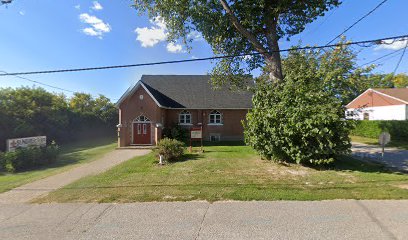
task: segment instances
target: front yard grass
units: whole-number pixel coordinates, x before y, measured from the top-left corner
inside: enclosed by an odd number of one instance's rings
[[[207,146],[204,153],[188,154],[183,161],[162,166],[158,165],[153,153],[132,159],[104,173],[94,176],[86,177],[35,201],[38,202],[135,202],[144,201],[179,201],[202,200],[212,201],[225,200],[313,200],[336,199],[408,199],[408,190],[401,187],[408,183],[408,175],[390,172],[381,165],[372,163],[368,163],[346,157],[329,168],[323,169],[316,169],[295,165],[284,165],[265,160],[261,160],[252,149],[246,146]]]
[[[109,138],[104,138],[91,141],[81,141],[61,146],[61,154],[55,163],[44,167],[27,171],[16,173],[0,173],[0,193],[7,191],[24,184],[50,176],[67,170],[79,164],[86,163],[97,159],[106,153],[113,150],[116,146],[115,139]]]

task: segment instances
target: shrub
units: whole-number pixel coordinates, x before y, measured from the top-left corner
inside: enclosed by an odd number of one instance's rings
[[[258,80],[253,99],[253,107],[247,115],[244,124],[245,143],[253,147],[264,158],[278,161],[295,162],[299,164],[325,164],[333,162],[338,155],[350,153],[351,144],[349,134],[355,122],[344,120],[344,109],[341,100],[334,91],[325,86],[324,74],[319,76],[319,63],[314,61],[312,57],[308,57],[304,53],[300,53],[287,59],[284,80],[276,82]]]
[[[173,139],[165,138],[161,140],[160,140],[157,145],[155,149],[155,151],[158,155],[162,155],[164,157],[165,161],[170,161],[168,162],[180,160],[184,153],[184,143],[180,141]]]
[[[45,149],[44,159],[45,159],[47,164],[54,163],[56,161],[58,156],[60,152],[60,148],[59,147],[55,142],[56,141],[52,141],[52,143],[48,146]]]
[[[6,170],[5,167],[5,158],[4,153],[0,151],[0,172],[4,172]]]
[[[179,125],[177,124],[173,124],[173,126],[169,128],[164,128],[163,131],[162,137],[165,138],[176,139],[176,140],[185,142],[188,139],[189,135],[189,130],[185,128],[183,128]]]
[[[55,162],[59,153],[59,146],[52,142],[49,146],[45,147],[37,147],[21,148],[17,149],[13,152],[8,152],[0,154],[0,166],[3,162],[3,169],[9,172],[14,172],[21,171],[52,163]],[[1,171],[1,165],[0,168]]]
[[[351,134],[357,136],[373,138],[378,138],[382,132],[386,132],[390,133],[392,139],[403,140],[408,138],[408,121],[388,120],[375,121],[371,120],[360,120],[362,121],[357,121],[356,126],[352,131]]]

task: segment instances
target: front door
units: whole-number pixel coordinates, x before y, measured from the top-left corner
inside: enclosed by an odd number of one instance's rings
[[[136,144],[151,144],[151,123],[134,123],[133,128],[133,143]]]

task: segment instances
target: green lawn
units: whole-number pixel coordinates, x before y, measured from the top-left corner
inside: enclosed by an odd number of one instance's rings
[[[127,202],[150,201],[178,201],[201,200],[215,201],[222,200],[312,200],[335,199],[408,199],[408,190],[402,188],[408,184],[408,175],[389,172],[380,165],[363,162],[346,157],[328,169],[314,169],[296,165],[283,165],[260,159],[248,146],[213,146],[205,148],[205,153],[198,153],[188,154],[184,161],[163,166],[159,166],[153,154],[135,158],[124,163],[104,173],[84,178],[52,193],[46,197],[35,202]]]
[[[364,144],[375,145],[379,145],[378,140],[378,139],[364,137],[356,136],[350,136],[353,142],[366,143]],[[402,149],[408,149],[408,141],[394,140],[393,141],[392,138],[390,143],[385,146],[388,147],[394,147]]]
[[[41,179],[67,170],[77,165],[95,160],[99,157],[108,152],[113,150],[116,146],[113,138],[106,138],[92,141],[82,141],[62,146],[61,147],[62,152],[57,161],[53,164],[42,168],[13,174],[4,173],[0,173],[0,193],[33,181]]]

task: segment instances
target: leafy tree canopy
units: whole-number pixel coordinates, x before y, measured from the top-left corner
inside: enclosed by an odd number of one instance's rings
[[[168,40],[175,41],[181,38],[186,45],[193,40],[190,37],[192,32],[198,31],[211,46],[215,54],[230,55],[247,54],[255,51],[261,54],[259,56],[223,59],[218,62],[212,73],[214,81],[222,83],[226,81],[236,82],[242,80],[232,76],[244,75],[250,71],[267,64],[271,80],[283,80],[279,50],[278,40],[282,38],[288,38],[303,31],[306,25],[310,23],[330,9],[340,5],[341,0],[277,0],[273,1],[267,0],[228,1],[224,0],[135,0],[135,8],[141,13],[147,12],[151,20],[160,17],[165,23],[169,31]]]
[[[268,159],[306,164],[316,164],[331,163],[341,154],[349,153],[350,145],[349,134],[353,126],[353,122],[344,120],[344,104],[349,97],[348,92],[364,72],[370,69],[364,70],[354,67],[354,55],[351,50],[346,47],[339,47],[326,52],[318,51],[300,51],[292,50],[284,60],[283,65],[286,81],[269,84],[263,76],[258,81],[253,101],[253,108],[248,114],[244,123],[246,143],[250,145],[264,157]]]

